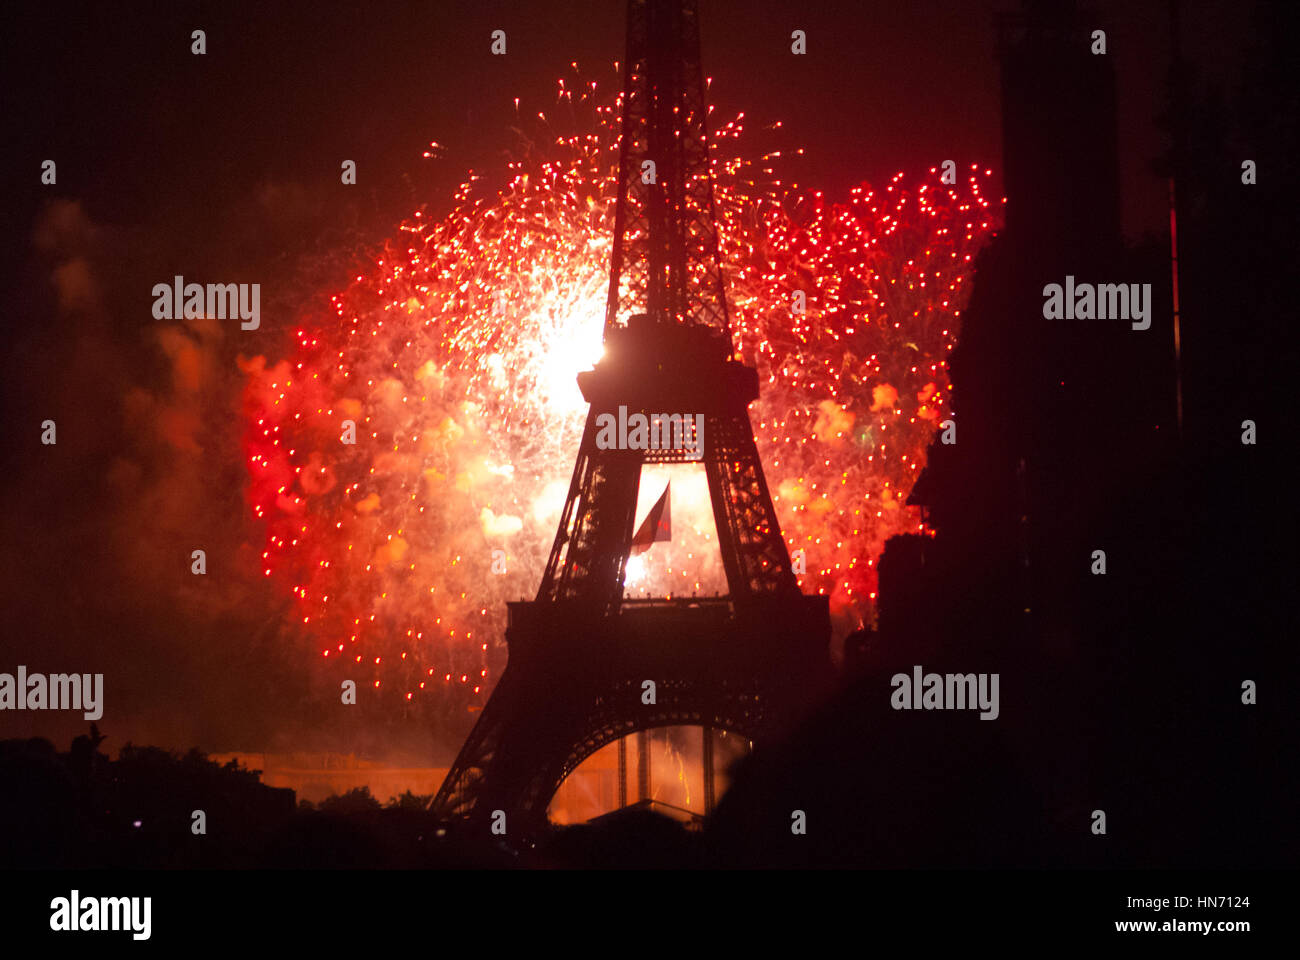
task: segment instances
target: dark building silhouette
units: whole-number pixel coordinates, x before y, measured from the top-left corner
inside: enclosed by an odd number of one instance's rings
[[[1031,3],[996,22],[1002,78],[1007,226],[981,257],[951,368],[956,444],[934,443],[910,502],[921,505],[936,536],[892,539],[880,562],[879,629],[853,637],[854,681],[786,749],[754,756],[721,805],[709,831],[721,860],[746,864],[1240,866],[1293,863],[1297,841],[1295,765],[1276,763],[1291,752],[1288,708],[1296,677],[1289,555],[1296,525],[1277,472],[1287,445],[1278,392],[1291,366],[1283,332],[1294,294],[1289,186],[1294,168],[1294,115],[1279,106],[1280,71],[1295,36],[1293,16],[1264,6],[1240,87],[1223,104],[1174,70],[1165,124],[1173,129],[1167,169],[1177,180],[1185,416],[1179,432],[1168,236],[1125,245],[1119,231],[1118,153],[1115,135],[1116,80],[1108,58],[1090,54],[1091,32],[1107,24],[1068,3]],[[928,670],[1000,673],[1001,713],[993,723],[949,712],[904,712],[889,708],[890,676],[916,663]],[[1044,319],[1044,285],[1076,282],[1151,284],[1150,329],[1119,319]],[[1255,191],[1241,183],[1241,158],[1267,155],[1272,185]],[[1242,420],[1253,417],[1276,430],[1269,444],[1242,445]],[[1243,703],[1247,681],[1272,688],[1271,702]],[[792,809],[808,812],[808,835],[790,836]],[[1107,815],[1106,835],[1094,834],[1095,810]]]
[[[996,24],[1003,111],[1004,181],[1008,195],[1034,199],[1032,204],[1011,204],[1007,209],[1006,230],[1028,246],[1045,243],[1051,248],[1076,247],[1076,253],[1088,248],[1103,253],[1113,249],[1120,239],[1119,159],[1117,145],[1116,82],[1112,56],[1091,54],[1091,32],[1102,27],[1098,17],[1080,12],[1071,0],[1033,0],[1017,12],[997,15]],[[1086,230],[1067,233],[1068,228],[1085,226]]]
[[[1120,236],[1114,76],[1110,57],[1091,54],[1091,33],[1100,20],[1079,14],[1071,4],[1033,4],[997,20],[1003,96],[1004,154],[1008,198],[1006,229],[982,255],[958,347],[951,360],[957,443],[935,442],[911,502],[924,506],[940,538],[924,552],[932,580],[969,583],[968,597],[950,599],[964,636],[981,629],[991,649],[1075,649],[1082,607],[1087,606],[1089,555],[1104,544],[1103,526],[1116,498],[1158,463],[1174,436],[1172,361],[1168,354],[1167,273],[1159,259],[1124,249]],[[1045,319],[1044,287],[1067,284],[1067,276],[1079,283],[1150,284],[1150,330],[1135,330],[1126,319]],[[899,622],[933,619],[908,615],[922,611],[897,609]],[[896,595],[882,598],[882,612],[899,607]]]

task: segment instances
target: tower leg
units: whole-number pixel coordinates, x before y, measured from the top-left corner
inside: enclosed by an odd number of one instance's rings
[[[637,733],[638,759],[638,800],[647,800],[650,796],[650,765],[649,732],[644,730]]]

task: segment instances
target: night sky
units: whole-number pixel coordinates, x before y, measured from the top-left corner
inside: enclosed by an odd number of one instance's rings
[[[292,712],[297,662],[275,643],[281,603],[263,584],[233,577],[198,595],[182,560],[193,540],[208,543],[214,564],[237,568],[258,539],[241,499],[237,354],[278,354],[298,311],[339,288],[371,249],[422,204],[436,215],[469,170],[496,169],[512,144],[516,97],[525,116],[554,108],[556,82],[576,60],[584,75],[615,89],[625,30],[623,3],[477,1],[457,4],[257,4],[9,5],[0,50],[5,127],[2,275],[5,294],[3,381],[4,631],[0,668],[111,670],[112,749],[127,739],[212,750],[316,744],[281,725]],[[780,120],[776,143],[807,152],[781,171],[804,186],[841,197],[853,185],[948,160],[1000,168],[999,85],[992,16],[1012,2],[801,3],[767,0],[702,0],[703,60],[718,118],[745,112],[750,130]],[[1149,169],[1165,145],[1158,123],[1169,51],[1164,2],[1096,4],[1117,69],[1124,228],[1130,240],[1164,230],[1165,186]],[[262,283],[262,330],[213,342],[198,363],[209,389],[201,402],[179,406],[171,388],[180,368],[158,345],[149,290],[174,275]],[[1200,3],[1185,24],[1184,49],[1206,83],[1229,83],[1244,56],[1251,23],[1249,3]],[[5,715],[0,737],[43,734],[62,741],[85,726],[78,715]],[[38,423],[48,417],[59,421],[58,459],[39,444]],[[339,164],[356,160],[358,186],[339,185]],[[790,32],[807,31],[809,55],[790,55]],[[507,31],[508,55],[488,53],[493,29]],[[190,54],[190,31],[206,30],[207,55]],[[40,164],[57,161],[58,185],[40,185]],[[431,140],[447,147],[437,159],[420,156]]]

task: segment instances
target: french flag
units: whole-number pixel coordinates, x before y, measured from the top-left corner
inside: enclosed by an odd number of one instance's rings
[[[646,516],[632,540],[630,554],[635,556],[647,551],[654,542],[671,541],[670,496],[670,480],[662,495]]]

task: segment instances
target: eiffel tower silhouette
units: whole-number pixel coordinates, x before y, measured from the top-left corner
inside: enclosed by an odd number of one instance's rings
[[[639,796],[648,797],[645,731],[674,724],[704,727],[705,807],[713,806],[712,730],[725,730],[760,745],[782,735],[828,681],[830,623],[827,597],[800,594],[757,452],[746,406],[758,397],[758,372],[735,359],[719,248],[708,154],[705,89],[700,60],[697,0],[629,0],[618,190],[602,359],[577,379],[590,410],[559,527],[535,601],[508,603],[508,665],[430,808],[444,818],[484,826],[504,813],[508,842],[529,844],[546,828],[546,808],[561,783],[583,760],[608,743],[620,742],[620,797],[626,792],[625,736],[640,733]],[[706,474],[729,595],[707,599],[623,600],[642,464],[698,461]],[[630,414],[680,413],[703,426],[699,452],[663,444],[659,449],[611,449],[599,439],[602,414],[617,418],[621,406]]]

